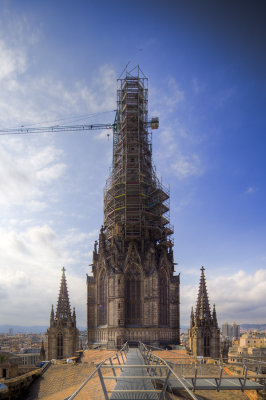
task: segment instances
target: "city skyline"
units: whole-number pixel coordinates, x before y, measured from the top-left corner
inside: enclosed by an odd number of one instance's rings
[[[266,313],[264,294],[266,289],[265,210],[265,114],[266,72],[265,45],[266,29],[264,25],[265,5],[260,1],[211,2],[161,1],[136,2],[134,11],[129,3],[118,1],[92,4],[82,1],[39,2],[14,0],[1,2],[0,33],[0,129],[27,126],[86,123],[113,123],[116,106],[116,81],[127,63],[133,67],[138,64],[149,79],[149,117],[160,117],[160,128],[153,133],[153,159],[159,179],[166,185],[170,185],[170,215],[174,229],[176,273],[181,273],[181,325],[188,325],[191,306],[195,308],[201,264],[206,268],[206,279],[210,303],[215,303],[219,325],[226,321],[265,323]],[[106,130],[97,132],[14,136],[0,136],[0,274],[0,324],[25,325],[48,325],[51,305],[56,306],[61,269],[65,265],[71,303],[76,309],[78,325],[86,327],[86,273],[90,273],[93,245],[103,221],[103,191],[112,161],[112,136],[108,139]]]

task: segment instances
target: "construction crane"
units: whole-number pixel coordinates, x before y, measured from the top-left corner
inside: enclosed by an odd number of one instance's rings
[[[44,127],[30,127],[22,126],[18,128],[4,129],[0,129],[0,135],[5,135],[16,134],[18,135],[34,133],[51,133],[73,131],[85,131],[92,130],[111,129],[115,132],[117,132],[117,120],[116,117],[114,123],[100,124],[93,124],[71,125],[56,125]],[[159,118],[152,118],[151,120],[146,122],[145,124],[147,128],[158,129],[159,125]]]

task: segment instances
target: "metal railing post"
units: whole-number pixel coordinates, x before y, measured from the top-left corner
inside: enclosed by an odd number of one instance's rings
[[[124,361],[122,350],[120,350],[121,357],[123,361],[123,363],[125,363],[125,359]]]
[[[162,390],[160,394],[159,400],[163,400],[164,396],[167,386],[168,382],[171,372],[171,370],[169,369],[166,377],[164,383]]]
[[[109,400],[108,394],[106,388],[103,378],[100,367],[98,366],[100,365],[96,366],[100,368],[98,368],[98,373],[99,377],[102,387],[103,392],[104,394],[105,400]]]
[[[116,357],[118,361],[118,363],[121,367],[121,371],[122,371],[122,367],[121,364],[118,353],[117,352],[117,356]]]
[[[113,367],[113,363],[111,358],[110,356],[109,360],[112,367],[112,370],[115,377],[116,375],[116,373],[114,368]]]
[[[243,385],[243,392],[244,392],[246,384],[247,376],[247,368],[246,366],[245,371]]]
[[[195,369],[195,375],[193,379],[192,377],[193,391],[195,391],[195,390],[197,378],[197,366]]]
[[[218,382],[216,380],[217,388],[217,392],[221,391],[220,390],[221,383],[222,379],[222,375],[223,369],[220,365],[219,379]]]

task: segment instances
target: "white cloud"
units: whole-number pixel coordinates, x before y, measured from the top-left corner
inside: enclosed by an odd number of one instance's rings
[[[8,84],[10,84],[16,76],[18,74],[25,73],[27,64],[26,57],[24,52],[22,48],[17,47],[13,48],[8,47],[4,40],[0,40],[0,81],[8,79]],[[12,85],[9,87],[12,88]]]
[[[116,78],[114,69],[107,65],[102,65],[91,78],[90,82],[84,82],[79,79],[70,81],[66,84],[49,72],[37,73],[35,67],[34,51],[37,45],[41,45],[41,35],[39,31],[33,30],[24,16],[25,23],[21,24],[22,15],[18,21],[13,21],[12,27],[0,27],[0,89],[1,93],[0,104],[0,127],[7,128],[39,123],[43,121],[52,121],[59,118],[66,119],[69,115],[97,113],[101,111],[113,110],[115,106]]]
[[[61,196],[58,187],[59,179],[67,176],[75,186],[75,181],[67,174],[68,160],[64,151],[56,147],[57,141],[50,137],[36,135],[29,138],[2,136],[0,142],[0,203],[2,208],[0,238],[0,296],[9,306],[0,309],[0,319],[6,323],[25,324],[48,324],[50,307],[52,303],[56,304],[62,265],[66,266],[72,304],[77,306],[78,322],[85,325],[86,291],[85,273],[89,271],[88,263],[91,256],[89,249],[97,235],[96,231],[84,233],[80,228],[68,229],[64,210],[54,209],[52,215],[51,210],[55,200],[54,196]],[[66,84],[48,73],[41,75],[32,64],[30,54],[38,40],[38,36],[29,37],[29,33],[19,26],[21,41],[9,39],[2,34],[0,45],[1,54],[0,79],[0,128],[9,128],[29,124],[35,127],[35,124],[50,125],[52,120],[66,120],[74,114],[83,115],[115,109],[116,83],[115,71],[107,64],[99,68],[89,82],[74,79]],[[65,229],[56,225],[59,219],[62,226],[66,225]],[[69,218],[74,218],[70,209]],[[52,221],[51,215],[56,221]]]
[[[176,160],[175,162],[171,164],[171,168],[175,174],[179,179],[184,179],[193,176],[200,176],[203,172],[200,160],[198,156],[199,155],[193,154],[189,155],[177,154],[176,156]]]
[[[181,90],[175,79],[176,78],[171,77],[168,81],[169,95],[164,97],[165,105],[167,108],[169,112],[170,112],[174,111],[175,107],[175,106],[184,101],[185,98],[184,91]]]
[[[43,191],[43,186],[48,184],[62,175],[66,167],[64,163],[58,161],[62,156],[62,151],[57,150],[51,145],[46,145],[42,141],[35,144],[29,145],[19,139],[11,140],[6,139],[1,142],[5,144],[0,146],[0,205],[10,208],[14,204],[27,204],[27,200],[34,206],[38,208],[45,208],[45,203],[41,198]]]
[[[40,171],[37,172],[37,179],[38,179],[44,182],[49,182],[52,180],[59,178],[62,174],[66,167],[66,165],[61,163],[60,163],[55,164],[55,165],[44,168]]]
[[[22,231],[0,229],[0,273],[1,277],[0,288],[1,303],[6,302],[9,306],[0,308],[0,320],[6,323],[12,323],[24,325],[33,324],[41,324],[45,325],[49,323],[49,312],[52,303],[56,305],[61,275],[61,267],[65,264],[67,271],[67,279],[69,286],[70,297],[72,305],[77,307],[78,323],[85,325],[86,291],[86,284],[85,275],[79,276],[73,271],[77,268],[76,264],[80,258],[81,249],[87,244],[89,238],[96,233],[67,232],[64,238],[59,240],[58,234],[48,224],[40,226],[33,226]],[[75,248],[77,255],[73,260],[72,255]]]
[[[246,194],[250,194],[254,193],[256,189],[253,187],[251,186],[247,188],[245,192]]]
[[[160,90],[155,87],[151,87],[150,92],[150,106],[152,110],[152,115],[156,116],[169,117],[169,114],[173,113],[177,108],[179,104],[184,102],[185,98],[185,94],[183,90],[181,90],[175,78],[174,77],[170,77],[167,82],[165,88]]]
[[[194,77],[192,80],[192,87],[195,94],[199,94],[200,93],[205,89],[205,85],[198,80],[198,78]]]
[[[161,110],[156,113],[160,116],[160,121],[159,144],[158,149],[155,153],[155,158],[160,161],[163,176],[171,171],[181,180],[185,180],[193,176],[199,176],[203,174],[204,170],[201,159],[198,153],[199,137],[201,136],[195,134],[190,128],[180,121],[178,114],[181,106],[183,110],[187,108],[185,93],[180,87],[175,79],[171,77],[163,89],[159,93],[152,87],[152,106],[156,110]],[[156,115],[155,110],[152,115]]]

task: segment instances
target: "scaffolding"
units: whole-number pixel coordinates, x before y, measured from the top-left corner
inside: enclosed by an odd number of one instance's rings
[[[124,77],[118,79],[116,127],[113,137],[113,165],[111,174],[106,183],[104,198],[104,210],[106,234],[107,239],[117,236],[122,236],[127,240],[145,238],[163,242],[168,246],[173,245],[169,237],[173,232],[173,228],[170,224],[169,211],[169,189],[163,186],[156,176],[152,162],[152,134],[148,124],[148,80],[138,67],[136,76],[126,71]],[[155,126],[158,120],[153,119]]]

